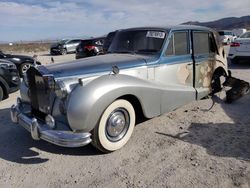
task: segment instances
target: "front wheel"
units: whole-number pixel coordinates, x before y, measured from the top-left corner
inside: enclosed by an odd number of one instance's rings
[[[135,126],[135,112],[133,107],[130,102],[127,101],[122,99],[119,99],[110,104],[103,113],[100,119],[99,123],[94,129],[92,132],[93,139],[92,144],[98,149],[104,152],[111,152],[117,150],[121,148],[127,143],[131,136],[134,128]]]
[[[66,55],[67,54],[67,50],[66,49],[62,49],[61,51],[61,55]]]
[[[31,66],[33,64],[29,63],[23,63],[20,65],[19,72],[19,73],[22,78],[23,76]]]

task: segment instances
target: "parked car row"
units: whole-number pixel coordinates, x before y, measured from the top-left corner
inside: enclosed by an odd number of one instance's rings
[[[9,94],[14,92],[18,90],[20,85],[20,77],[22,78],[27,71],[31,66],[34,66],[41,65],[41,63],[36,61],[36,58],[31,57],[27,56],[19,55],[6,54],[1,51],[0,52],[0,101],[4,99],[8,98]]]
[[[12,62],[16,65],[17,69],[18,70],[21,77],[23,77],[23,76],[26,72],[31,66],[40,65],[41,63],[35,60],[37,59],[34,58],[29,56],[19,55],[6,54],[1,51],[0,52],[0,59],[2,59],[7,60]]]
[[[0,101],[4,99],[8,98],[9,94],[14,92],[18,90],[20,85],[20,80],[19,73],[17,69],[15,64],[7,60],[0,59]]]
[[[89,58],[80,59],[70,62],[30,67],[21,85],[21,98],[17,98],[17,103],[11,107],[11,115],[12,121],[22,126],[30,132],[33,139],[37,140],[41,139],[60,146],[69,147],[80,147],[90,143],[103,152],[110,152],[122,148],[130,139],[138,117],[151,118],[173,110],[192,101],[201,99],[222,89],[221,77],[225,77],[229,75],[227,68],[227,59],[224,49],[219,40],[219,35],[214,30],[204,27],[185,25],[170,27],[150,27],[123,29],[108,34],[104,43],[100,38],[81,42],[78,52],[83,52],[85,58],[85,53],[95,49],[95,55],[101,52],[99,47],[103,44],[103,54]]]
[[[75,58],[78,59],[88,57],[105,54],[107,51],[117,31],[114,31],[109,33],[106,37],[102,37],[82,39],[65,39],[51,45],[50,52],[51,55],[56,55],[61,54],[59,55],[64,55],[68,53],[76,53],[76,54]]]
[[[79,44],[76,48],[76,54],[75,58],[77,59],[82,58],[93,56],[103,54],[103,45],[105,38],[103,37],[99,37],[101,38],[93,38],[89,39],[81,40]]]
[[[64,39],[60,41],[52,44],[50,48],[50,54],[53,55],[64,55],[68,53],[74,53],[76,50],[76,48],[79,44],[81,40],[82,39]]]

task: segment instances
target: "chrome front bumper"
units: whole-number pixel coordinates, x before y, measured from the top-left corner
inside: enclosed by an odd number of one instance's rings
[[[34,117],[30,117],[24,113],[22,111],[22,104],[19,98],[17,104],[18,105],[13,105],[11,108],[11,118],[12,122],[19,124],[31,133],[31,137],[35,140],[39,140],[41,139],[56,145],[66,147],[80,147],[88,144],[92,141],[90,137],[92,135],[89,133],[77,133],[70,131],[54,130],[50,128],[49,127],[49,126],[40,122]]]

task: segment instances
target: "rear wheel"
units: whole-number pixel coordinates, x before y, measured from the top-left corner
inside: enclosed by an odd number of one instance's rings
[[[0,84],[0,101],[4,100],[3,99],[3,95],[4,95],[2,86]]]
[[[61,55],[63,55],[67,54],[67,49],[62,49],[61,51]]]
[[[92,144],[98,149],[104,152],[111,152],[117,150],[121,148],[127,143],[131,136],[135,125],[135,112],[133,106],[128,101],[121,99],[114,101],[113,103],[109,105],[102,115],[98,125],[96,126],[92,132],[93,139]]]

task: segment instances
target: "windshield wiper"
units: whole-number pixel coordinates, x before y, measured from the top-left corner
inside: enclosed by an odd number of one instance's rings
[[[116,53],[129,54],[135,54],[135,52],[133,51],[115,51],[111,53]]]
[[[155,49],[140,49],[135,52],[137,53],[156,53],[159,51]]]

